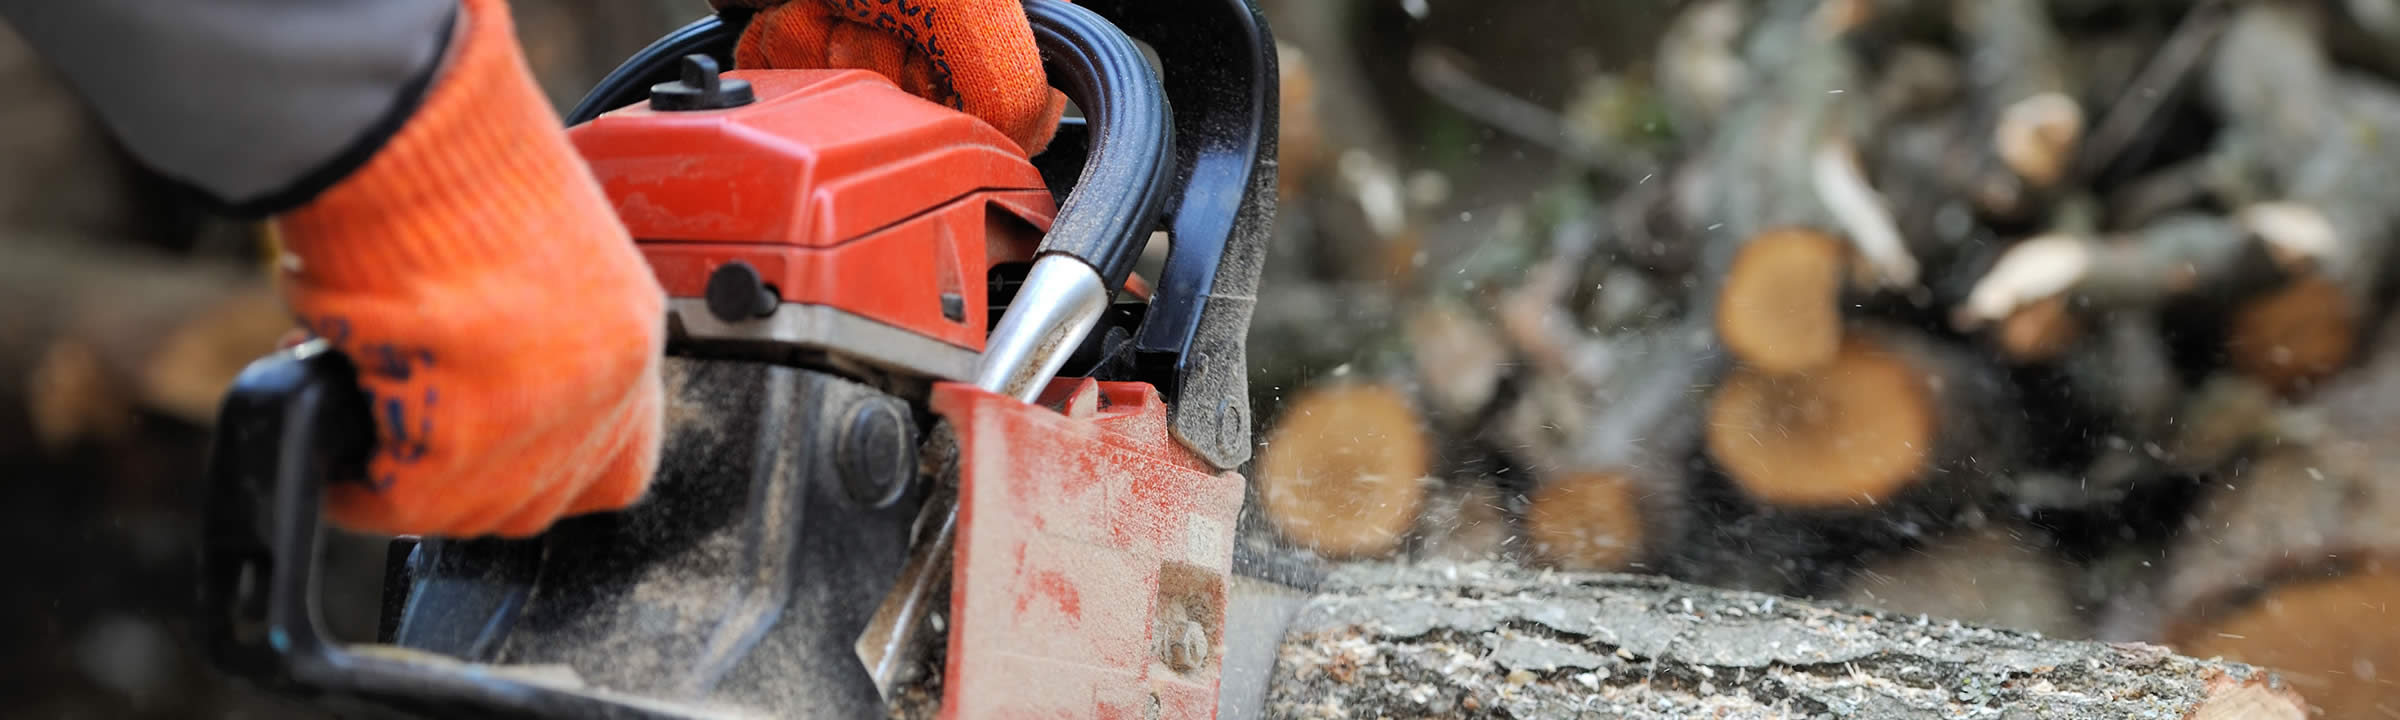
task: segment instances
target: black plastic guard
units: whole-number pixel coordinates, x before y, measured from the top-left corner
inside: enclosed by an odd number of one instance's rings
[[[1179,441],[1221,470],[1245,465],[1252,453],[1246,341],[1276,204],[1279,79],[1276,48],[1266,21],[1249,0],[1077,0],[1157,52],[1175,125],[1176,175],[1166,210],[1171,249],[1136,341],[1137,363],[1170,401],[1172,430]]]

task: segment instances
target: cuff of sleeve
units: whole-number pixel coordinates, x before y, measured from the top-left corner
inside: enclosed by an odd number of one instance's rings
[[[488,269],[533,266],[566,267],[596,248],[594,242],[627,242],[604,196],[566,138],[559,117],[535,82],[520,50],[504,0],[464,0],[451,54],[418,112],[360,169],[305,205],[277,219],[286,249],[282,264],[294,289],[366,292],[398,290],[433,278],[470,276]]]

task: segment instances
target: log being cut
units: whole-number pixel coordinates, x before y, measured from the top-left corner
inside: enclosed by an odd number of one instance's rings
[[[2247,665],[2179,656],[2157,646],[2054,640],[2034,634],[1633,576],[1542,572],[1487,564],[1366,565],[1343,568],[1329,577],[1288,627],[1270,678],[1268,716],[1300,718],[1748,718],[1835,717],[1877,720],[1912,718],[2181,718],[2291,720],[2308,717],[2302,697],[2278,676]]]

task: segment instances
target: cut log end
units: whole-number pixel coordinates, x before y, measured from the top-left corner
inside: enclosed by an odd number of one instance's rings
[[[1267,518],[1287,540],[1332,558],[1361,558],[1387,555],[1396,550],[1414,524],[1425,495],[1430,446],[1411,404],[1395,389],[1369,384],[1340,384],[1309,390],[1286,407],[1258,461],[1257,486]]]
[[[2249,302],[2235,313],[2227,345],[2233,367],[2279,391],[2288,393],[2301,390],[2339,370],[2349,359],[2357,339],[2359,323],[2354,305],[2340,287],[2321,276],[2311,274]]]
[[[2221,675],[2211,680],[2208,693],[2202,702],[2188,716],[2190,720],[2301,720],[2310,717],[2307,701],[2290,686],[2272,684],[2257,676],[2243,680]]]
[[[2002,352],[2008,357],[2020,363],[2039,363],[2057,359],[2082,336],[2082,325],[2073,315],[2064,296],[2052,296],[2020,308],[2001,321],[1996,330],[1995,339]]]
[[[2082,136],[2085,117],[2078,102],[2065,94],[2052,92],[2030,96],[2011,104],[2003,110],[1995,131],[1996,151],[2005,164],[2029,185],[2036,188],[2046,188],[2062,180],[2075,157]]]
[[[2383,674],[2400,672],[2400,636],[2372,630],[2391,626],[2400,610],[2400,570],[2370,561],[2337,575],[2284,582],[2237,607],[2192,618],[2169,629],[2166,642],[2178,652],[2199,657],[2220,657],[2276,670],[2327,717],[2379,717],[2389,708],[2400,708],[2400,686]],[[2239,697],[2228,694],[2229,704]]]
[[[1826,368],[1781,378],[1743,367],[1730,375],[1711,399],[1706,446],[1711,457],[1728,471],[1738,486],[1759,502],[1786,507],[1848,506],[1885,501],[1911,486],[1930,464],[1936,432],[1935,399],[1917,369],[1869,340],[1853,336]]]
[[[2022,308],[2048,298],[2061,296],[2075,287],[2091,272],[2094,250],[2088,241],[2070,233],[2052,233],[2031,238],[2010,247],[1974,285],[1964,303],[1953,312],[1952,324],[1962,330],[1973,330],[2008,317]]]
[[[1533,551],[1546,563],[1567,570],[1619,570],[1630,566],[1638,557],[1643,547],[1642,516],[1634,483],[1626,474],[1611,472],[1571,473],[1548,479],[1532,496],[1524,520]]]
[[[1831,235],[1813,230],[1777,229],[1756,236],[1738,252],[1723,284],[1715,328],[1729,350],[1747,365],[1771,374],[1787,374],[1824,366],[1834,360],[1843,337],[1840,301],[1849,254],[1844,243]]]

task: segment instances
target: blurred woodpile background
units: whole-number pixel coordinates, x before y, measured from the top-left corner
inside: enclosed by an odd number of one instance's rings
[[[2057,636],[2150,642],[2277,667],[2332,718],[2400,713],[2400,636],[2393,554],[2400,518],[2400,340],[2389,329],[2400,168],[2400,4],[2381,0],[1699,0],[1649,3],[1421,2],[1282,4],[1286,67],[1284,259],[1261,304],[1257,401],[1271,416],[1255,478],[1262,533],[1336,559],[1491,558],[1566,569],[1627,571],[2037,630]]]
[[[1261,0],[1284,47],[1283,200],[1252,345],[1262,435],[1253,502],[1259,533],[1333,558],[1490,557],[1540,566],[1637,572],[2107,640],[2141,640],[2278,667],[2333,718],[2400,710],[2400,630],[2387,609],[2399,595],[2400,338],[2389,337],[2393,232],[2400,217],[2400,0]],[[281,333],[252,228],[199,214],[127,162],[13,37],[0,36],[0,71],[15,94],[0,114],[0,296],[16,309],[0,316],[0,461],[7,469],[0,538],[18,552],[0,599],[0,703],[13,718],[305,716],[219,687],[195,659],[188,625],[199,464],[216,388]],[[562,108],[633,49],[706,10],[701,0],[514,0],[528,55]]]

